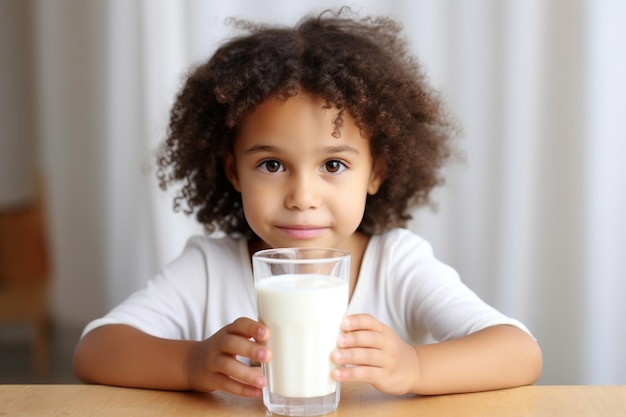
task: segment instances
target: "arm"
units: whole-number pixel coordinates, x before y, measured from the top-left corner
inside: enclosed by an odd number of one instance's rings
[[[410,346],[400,339],[392,330],[369,315],[354,315],[348,317],[343,326],[344,333],[339,338],[339,349],[334,352],[333,359],[337,364],[351,364],[356,366],[335,369],[333,376],[339,381],[357,381],[369,383],[383,392],[394,394],[414,393],[427,395],[490,390],[532,384],[539,378],[542,366],[542,354],[537,344],[526,332],[511,326],[494,326],[455,340],[420,346]]]
[[[268,349],[250,340],[265,341],[269,335],[267,328],[250,319],[242,318],[226,326],[209,338],[200,342],[163,339],[152,336],[126,325],[108,325],[95,329],[83,337],[76,348],[73,359],[73,370],[78,379],[84,382],[123,386],[171,390],[196,390],[209,392],[215,390],[222,390],[238,395],[254,397],[260,395],[261,389],[266,383],[265,379],[257,370],[247,366],[236,359],[237,354],[261,362],[269,361],[270,353]]]

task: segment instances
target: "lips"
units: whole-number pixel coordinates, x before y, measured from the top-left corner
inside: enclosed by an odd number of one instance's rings
[[[327,229],[323,227],[309,226],[304,226],[295,225],[291,226],[281,226],[277,227],[283,234],[291,238],[298,239],[309,239],[314,238],[318,236],[324,232]]]

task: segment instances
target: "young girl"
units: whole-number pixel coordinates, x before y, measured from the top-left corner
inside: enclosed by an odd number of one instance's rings
[[[342,248],[351,252],[350,305],[332,359],[339,366],[331,376],[339,382],[361,381],[389,394],[435,394],[496,389],[535,383],[542,369],[540,347],[521,323],[505,316],[483,302],[461,282],[455,271],[434,258],[429,243],[404,228],[412,208],[429,203],[430,190],[441,183],[440,169],[452,153],[451,139],[454,127],[400,37],[398,25],[388,19],[346,17],[344,10],[303,20],[294,28],[257,26],[239,23],[250,34],[228,41],[208,62],[192,71],[171,112],[169,135],[158,158],[161,187],[182,182],[174,207],[195,213],[208,232],[224,232],[190,239],[184,252],[143,288],[105,316],[88,324],[74,354],[74,373],[84,382],[173,390],[224,391],[243,396],[259,396],[267,380],[252,363],[267,362],[273,353],[260,343],[271,337],[270,330],[256,320],[251,254],[262,248],[305,246]]]

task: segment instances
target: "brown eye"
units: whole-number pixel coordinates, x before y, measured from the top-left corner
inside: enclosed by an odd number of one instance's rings
[[[265,172],[271,173],[275,173],[280,172],[284,169],[282,165],[279,161],[275,160],[267,160],[262,162],[259,166],[260,169]]]
[[[332,173],[337,173],[341,172],[346,168],[345,164],[338,160],[331,160],[326,162],[324,167],[327,172]]]

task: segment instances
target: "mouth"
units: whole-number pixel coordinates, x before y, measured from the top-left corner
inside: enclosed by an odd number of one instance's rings
[[[277,229],[283,234],[291,238],[298,239],[309,239],[314,238],[318,236],[323,233],[327,229],[324,227],[308,226],[292,225],[287,226],[277,226]]]

